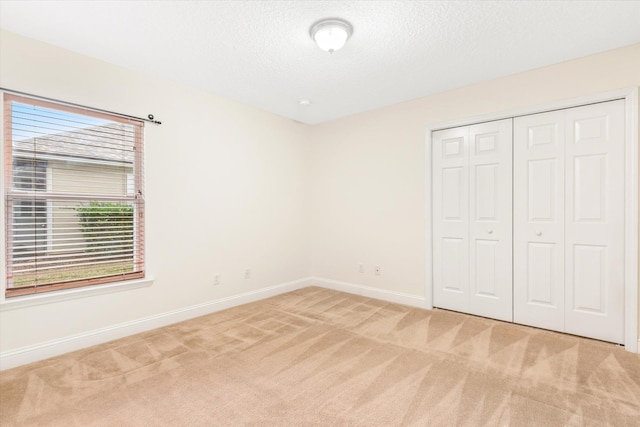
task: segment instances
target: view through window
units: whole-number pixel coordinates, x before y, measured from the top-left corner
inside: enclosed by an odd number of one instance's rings
[[[11,296],[144,277],[144,237],[143,146],[143,122],[50,102],[4,93],[4,154],[7,296]]]

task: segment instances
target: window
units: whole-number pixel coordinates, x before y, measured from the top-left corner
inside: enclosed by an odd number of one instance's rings
[[[6,297],[144,277],[143,125],[141,121],[45,101],[4,93],[4,167],[6,266]]]

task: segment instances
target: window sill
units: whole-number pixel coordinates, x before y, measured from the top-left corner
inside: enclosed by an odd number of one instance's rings
[[[58,291],[47,292],[22,296],[11,297],[0,302],[0,312],[23,308],[33,306],[58,302],[87,297],[152,286],[153,282],[153,277],[146,277],[147,278],[112,283],[101,285],[97,285]]]

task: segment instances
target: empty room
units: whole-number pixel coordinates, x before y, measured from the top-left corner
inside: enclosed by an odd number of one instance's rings
[[[0,426],[523,426],[640,425],[639,159],[640,1],[257,1],[26,1],[0,0],[0,188]]]

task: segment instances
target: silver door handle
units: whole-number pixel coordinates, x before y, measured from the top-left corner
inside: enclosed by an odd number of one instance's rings
[[[542,234],[542,232],[541,231],[537,231],[534,233],[538,236],[541,236]]]
[[[493,230],[492,229],[488,229],[487,232],[488,234],[492,234],[493,232]]]

